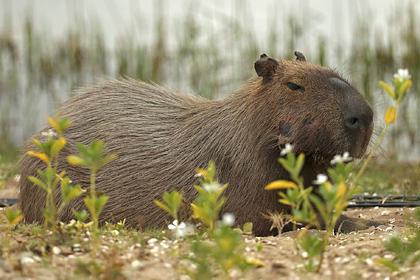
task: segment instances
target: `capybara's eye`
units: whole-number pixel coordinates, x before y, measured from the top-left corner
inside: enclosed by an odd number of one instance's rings
[[[287,85],[289,89],[296,91],[296,90],[303,91],[304,91],[304,87],[301,86],[297,84],[290,82],[288,82]]]

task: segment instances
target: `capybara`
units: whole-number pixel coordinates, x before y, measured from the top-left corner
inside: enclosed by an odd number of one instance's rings
[[[126,220],[126,225],[139,228],[162,227],[170,222],[170,217],[153,204],[153,200],[161,197],[164,191],[175,189],[182,193],[187,204],[197,196],[193,186],[198,180],[195,174],[196,167],[205,167],[211,159],[216,163],[219,182],[230,184],[225,192],[226,200],[222,213],[233,213],[238,224],[252,221],[255,235],[270,235],[271,222],[264,217],[267,212],[279,212],[288,208],[279,204],[276,191],[265,191],[264,186],[270,182],[288,176],[278,163],[282,147],[287,143],[293,143],[294,153],[305,153],[306,159],[302,174],[306,183],[310,185],[318,173],[325,173],[333,156],[348,151],[352,157],[361,157],[365,151],[371,136],[373,124],[373,113],[369,105],[354,87],[333,70],[309,63],[301,53],[296,52],[296,60],[276,60],[263,54],[253,65],[258,76],[248,81],[241,89],[222,100],[212,100],[180,93],[157,86],[129,79],[113,80],[80,90],[77,94],[62,105],[58,112],[59,116],[71,119],[71,127],[64,133],[69,142],[62,154],[59,169],[65,170],[71,179],[88,189],[89,183],[88,170],[65,163],[65,156],[76,153],[75,143],[89,144],[93,139],[102,139],[106,144],[107,152],[116,154],[118,158],[99,171],[97,178],[97,189],[110,197],[100,217],[101,222]],[[44,166],[42,162],[25,154],[21,161],[20,206],[28,223],[43,221],[42,210],[45,204],[45,192],[25,179]],[[80,197],[62,212],[59,218],[64,221],[73,219],[72,208],[79,209],[84,206]],[[39,133],[33,136],[42,140],[44,136]],[[29,143],[26,149],[33,149]]]

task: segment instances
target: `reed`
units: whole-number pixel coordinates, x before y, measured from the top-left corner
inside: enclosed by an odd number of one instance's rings
[[[202,13],[223,26],[222,32],[213,29],[198,21],[194,1],[180,19],[175,29],[170,27],[163,12],[153,16],[155,29],[151,41],[136,40],[131,32],[122,33],[111,49],[106,46],[107,33],[93,22],[88,25],[77,19],[72,29],[58,39],[54,39],[39,31],[31,17],[24,17],[23,40],[19,42],[12,33],[11,18],[7,19],[0,31],[0,140],[3,154],[10,142],[18,145],[38,128],[39,123],[47,113],[51,113],[57,105],[68,97],[72,89],[96,80],[100,77],[111,77],[129,76],[139,79],[152,81],[210,98],[217,98],[231,92],[252,74],[252,63],[260,52],[267,51],[278,57],[291,57],[293,50],[303,45],[309,32],[314,32],[305,18],[292,15],[283,19],[274,16],[268,20],[270,28],[264,46],[259,44],[254,30],[248,26],[252,21],[252,16],[247,6],[240,1],[236,4],[235,17]],[[381,99],[375,99],[377,87],[373,82],[391,75],[398,67],[408,68],[414,77],[420,77],[420,33],[418,16],[412,6],[402,6],[395,12],[405,17],[389,16],[389,27],[385,30],[373,30],[363,14],[357,15],[353,29],[354,39],[350,47],[342,45],[332,46],[323,34],[315,34],[315,43],[308,55],[313,62],[327,65],[332,62],[344,62],[345,68],[339,70],[350,74],[352,81],[365,95],[379,113],[386,107]],[[390,152],[399,153],[404,146],[407,152],[420,140],[420,135],[415,133],[419,129],[420,109],[420,79],[414,79],[413,89],[399,122],[391,133],[387,148]]]

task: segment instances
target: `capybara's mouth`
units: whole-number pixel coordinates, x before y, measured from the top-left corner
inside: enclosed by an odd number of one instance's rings
[[[330,166],[330,161],[337,155],[343,155],[346,151],[353,157],[357,158],[363,155],[369,142],[371,132],[366,130],[362,133],[347,133],[345,130],[328,128],[319,118],[305,118],[302,122],[297,125],[298,129],[292,129],[295,127],[291,124],[281,122],[278,129],[277,144],[280,150],[283,150],[288,143],[293,146],[293,153],[298,154],[302,153],[305,154],[306,159],[318,165],[326,167]]]
[[[285,148],[286,144],[291,144],[293,148],[292,152],[296,154],[304,153],[307,159],[319,165],[326,167],[330,166],[331,161],[335,155],[342,155],[347,152],[350,154],[350,157],[355,159],[363,157],[369,145],[373,129],[374,128],[370,127],[360,131],[360,133],[353,135],[347,135],[347,137],[343,137],[342,141],[333,141],[329,139],[321,137],[316,137],[316,134],[302,138],[298,138],[298,141],[292,137],[288,137],[283,134],[278,135],[278,139],[277,144],[281,152]],[[320,138],[320,141],[314,141],[313,137]]]
[[[353,136],[352,139],[351,147],[350,151],[348,151],[353,158],[361,158],[365,153],[369,145],[373,129],[373,127],[371,126],[367,128],[362,130],[361,131],[357,136]]]

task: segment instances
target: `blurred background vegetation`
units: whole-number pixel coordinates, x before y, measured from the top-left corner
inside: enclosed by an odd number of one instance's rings
[[[415,83],[407,102],[403,105],[398,123],[393,129],[382,151],[387,159],[417,160],[420,155],[420,134],[416,133],[420,125],[420,38],[419,13],[414,1],[321,1],[257,1],[216,1],[212,4],[201,1],[115,1],[112,6],[101,1],[92,1],[97,6],[85,5],[83,1],[57,1],[66,7],[57,7],[56,1],[0,1],[0,110],[0,153],[3,159],[14,157],[26,138],[42,126],[47,116],[78,87],[106,78],[129,76],[138,79],[160,83],[166,86],[211,98],[220,98],[233,91],[254,75],[253,63],[260,53],[264,52],[279,58],[291,58],[294,50],[301,50],[311,62],[331,66],[348,79],[362,92],[373,106],[377,115],[382,116],[387,102],[376,86],[379,79],[392,79],[392,74],[399,68],[408,68]],[[69,24],[64,28],[60,28],[60,17],[48,22],[50,14],[58,13],[55,8],[65,13],[61,17]],[[105,10],[113,20],[96,17],[92,11],[101,14]],[[118,24],[128,19],[131,27],[118,28]],[[347,28],[342,27],[344,17],[343,12],[350,21]],[[380,24],[372,24],[373,17],[380,18]],[[375,5],[391,5],[384,11]],[[41,25],[39,18],[43,18],[47,25]],[[335,31],[325,33],[325,26]],[[312,10],[311,6],[318,5],[318,9]],[[383,119],[377,119],[378,127]]]

